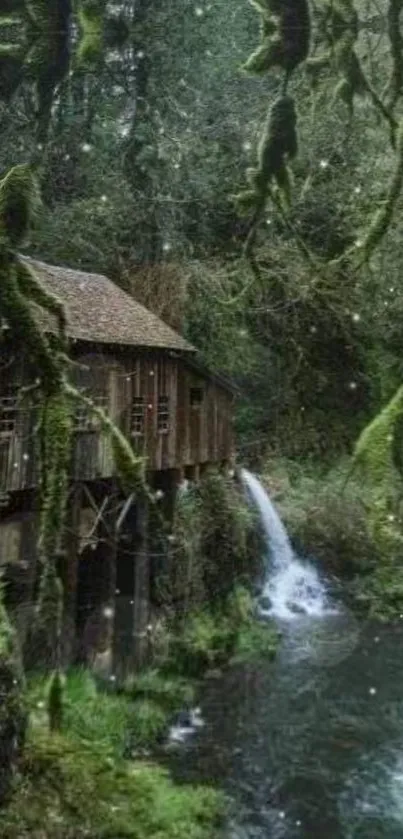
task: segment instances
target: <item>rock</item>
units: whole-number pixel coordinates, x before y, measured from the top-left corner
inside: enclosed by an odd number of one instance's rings
[[[291,612],[295,614],[306,614],[306,612],[305,608],[294,602],[287,602],[287,607],[290,611]]]
[[[265,611],[269,611],[270,610],[272,605],[271,602],[270,597],[267,595],[261,595],[259,602],[259,608]]]

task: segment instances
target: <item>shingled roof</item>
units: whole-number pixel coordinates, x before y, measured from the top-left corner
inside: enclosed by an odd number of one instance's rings
[[[134,346],[148,348],[161,348],[194,353],[195,348],[155,315],[135,300],[105,276],[49,265],[26,257],[22,257],[49,291],[58,296],[65,306],[68,318],[68,333],[71,338],[81,341],[111,345]],[[52,329],[52,320],[45,312],[38,310],[38,317],[45,328]]]

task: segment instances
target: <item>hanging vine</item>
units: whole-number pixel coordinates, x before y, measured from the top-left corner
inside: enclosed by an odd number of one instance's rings
[[[392,68],[390,77],[385,94],[390,112],[393,112],[399,99],[401,98],[403,86],[403,39],[400,27],[400,19],[403,8],[403,0],[389,0],[387,15],[387,26],[392,62]]]
[[[291,178],[289,163],[296,155],[298,150],[297,131],[297,117],[294,99],[287,93],[289,81],[293,72],[309,55],[311,26],[308,3],[304,0],[292,0],[288,4],[277,0],[249,0],[260,15],[260,44],[242,67],[246,72],[262,75],[277,66],[283,73],[280,94],[269,108],[257,150],[257,166],[248,170],[249,188],[235,196],[236,203],[241,212],[253,212],[244,250],[255,276],[260,275],[253,254],[258,225],[269,198],[280,202],[284,208],[290,206]]]
[[[308,59],[306,67],[308,73],[315,85],[319,74],[326,69],[333,69],[340,75],[340,79],[335,88],[334,96],[343,100],[346,104],[351,118],[353,114],[355,96],[368,95],[376,108],[389,125],[392,145],[395,141],[396,122],[390,109],[386,107],[369,81],[365,73],[356,51],[356,45],[359,33],[358,16],[352,0],[332,0],[317,17],[318,23],[318,36],[324,45],[321,53]]]

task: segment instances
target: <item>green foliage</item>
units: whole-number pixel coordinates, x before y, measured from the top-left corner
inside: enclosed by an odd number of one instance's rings
[[[167,601],[174,609],[176,621],[180,623],[188,614],[207,603],[213,605],[225,601],[236,585],[250,585],[260,569],[261,561],[260,543],[257,531],[255,514],[251,511],[233,480],[215,469],[210,469],[203,477],[199,485],[179,493],[174,514],[171,555],[168,571],[159,582]]]
[[[104,37],[104,28],[103,11],[105,3],[94,0],[84,0],[78,5],[77,18],[80,29],[80,38],[77,50],[76,59],[78,66],[86,66],[94,69],[103,57]]]
[[[212,790],[202,787],[178,787],[171,780],[167,772],[152,764],[114,761],[98,751],[94,743],[77,742],[67,734],[50,737],[40,726],[32,730],[28,746],[20,766],[20,778],[11,803],[0,813],[0,828],[3,839],[84,839],[89,836],[99,839],[118,836],[127,839],[205,839],[218,834],[223,807],[222,798]]]
[[[162,740],[167,731],[169,720],[169,716],[166,710],[154,700],[144,698],[136,700],[131,707],[131,716],[128,733],[128,747],[133,750],[148,748],[152,747]]]
[[[368,477],[353,473],[349,481],[345,486],[346,463],[340,463],[338,467],[327,471],[317,466],[273,459],[266,464],[265,480],[297,549],[302,554],[316,558],[330,575],[343,583],[343,595],[355,610],[367,616],[387,620],[398,619],[403,610],[403,548],[400,536],[403,524],[403,510],[401,500],[396,503],[393,513],[386,511],[382,495],[374,495],[374,486]],[[376,479],[375,490],[385,486],[382,460],[375,470]]]
[[[18,165],[9,171],[2,180],[0,186],[0,230],[2,237],[6,237],[12,248],[22,246],[26,240],[40,203],[38,185],[31,167],[24,165]]]
[[[345,462],[340,463],[337,468],[325,469],[323,465],[271,459],[264,465],[264,480],[275,502],[299,552],[317,559],[330,575],[349,580],[359,573],[370,573],[379,559],[378,548],[368,526],[367,507],[370,501],[370,494],[365,484],[352,478],[343,491],[345,472]]]
[[[52,674],[47,691],[47,708],[49,720],[49,725],[50,731],[61,731],[63,721],[64,699],[64,686],[65,682],[63,674],[62,675],[58,669]]]
[[[392,222],[396,204],[401,193],[403,182],[403,121],[398,132],[396,155],[397,153],[396,167],[391,179],[386,198],[382,205],[375,214],[365,234],[364,240],[360,246],[365,260],[368,260],[387,232]]]
[[[185,706],[191,706],[195,697],[195,692],[194,685],[189,680],[178,674],[164,674],[155,669],[149,669],[138,675],[131,677],[124,688],[126,693],[136,699],[148,700],[156,703],[167,712],[174,713],[180,710]]]
[[[189,614],[180,632],[173,636],[170,647],[170,657],[165,666],[169,672],[173,671],[183,673],[188,677],[198,678],[208,670],[224,666],[230,662],[247,661],[254,657],[265,656],[274,657],[278,644],[278,635],[269,623],[261,624],[257,620],[252,596],[247,589],[238,586],[229,595],[225,601],[215,608],[206,606]]]
[[[24,693],[24,680],[17,639],[9,621],[3,602],[3,593],[0,585],[0,808],[9,795],[21,750],[24,744],[27,718]]]
[[[396,471],[393,454],[394,448],[395,431],[399,420],[403,412],[403,386],[401,386],[393,397],[383,409],[363,431],[356,444],[351,469],[361,468],[377,496],[382,496],[387,500],[394,483],[394,478]]]
[[[162,677],[151,674],[139,677],[139,693],[135,692],[135,699],[98,690],[92,676],[82,669],[67,673],[64,689],[64,711],[61,730],[50,737],[47,731],[47,715],[46,698],[50,683],[38,677],[31,681],[28,696],[31,709],[31,725],[27,747],[19,766],[19,776],[12,799],[0,815],[0,828],[3,839],[22,839],[27,836],[37,839],[82,839],[90,835],[102,839],[115,836],[137,839],[188,839],[210,839],[212,834],[217,835],[224,802],[219,794],[202,787],[176,787],[165,771],[152,763],[127,762],[122,755],[154,744],[165,730],[168,719],[167,711],[150,698],[140,698],[142,691],[141,680],[164,700],[172,694],[167,682],[161,694]]]
[[[286,4],[277,0],[263,0],[259,3],[254,0],[250,0],[252,5],[259,13],[261,17],[261,44],[252,54],[244,65],[244,69],[248,72],[259,74],[264,73],[277,66],[289,73],[308,57],[310,42],[310,20],[308,3],[304,0],[292,0]]]
[[[235,650],[231,660],[231,664],[247,663],[255,659],[266,659],[273,660],[277,653],[280,637],[277,631],[269,624],[255,620],[241,628],[239,634]]]
[[[388,35],[390,43],[390,49],[392,60],[392,67],[387,87],[388,99],[388,106],[392,112],[401,95],[403,86],[403,41],[400,29],[400,15],[402,8],[401,0],[389,0],[387,14]]]
[[[208,601],[212,602],[227,598],[236,585],[250,585],[261,569],[261,554],[259,550],[261,546],[256,525],[256,514],[250,508],[232,478],[211,468],[200,482],[200,501],[202,509],[202,555],[205,559],[204,582]]]
[[[229,623],[223,611],[216,613],[204,609],[193,613],[188,616],[180,634],[174,638],[171,650],[171,654],[177,668],[188,676],[199,677],[208,669],[225,664],[231,657],[235,650],[237,632]]]
[[[276,186],[286,199],[289,205],[289,188],[290,178],[286,164],[297,154],[296,114],[294,100],[289,96],[281,96],[275,100],[269,111],[258,148],[258,168],[248,170],[248,177],[252,189],[241,193],[236,197],[237,204],[242,208],[258,207],[263,209],[272,186]]]

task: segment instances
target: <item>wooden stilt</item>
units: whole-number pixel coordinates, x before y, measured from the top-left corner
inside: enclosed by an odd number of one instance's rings
[[[137,501],[137,548],[135,556],[135,587],[133,617],[133,665],[136,670],[142,667],[146,660],[148,648],[148,631],[150,600],[150,567],[148,529],[149,521],[149,511],[147,501]]]
[[[79,549],[80,512],[82,501],[82,489],[80,484],[76,484],[72,487],[69,498],[66,525],[65,547],[64,556],[59,571],[63,587],[63,616],[61,646],[61,656],[63,664],[67,664],[75,658],[76,634],[76,607]]]

